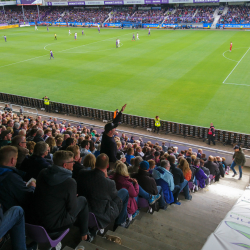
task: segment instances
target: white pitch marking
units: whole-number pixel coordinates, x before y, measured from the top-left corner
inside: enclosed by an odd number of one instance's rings
[[[238,61],[228,58],[224,55],[226,52],[229,52],[227,51],[226,50],[223,54],[223,57],[229,60],[233,61],[238,62]]]
[[[249,86],[250,88],[250,85],[245,84],[241,84],[231,83],[225,83],[223,84],[236,85],[245,86]]]
[[[236,65],[226,78],[223,82],[223,85],[229,77],[233,72],[242,60],[248,52],[250,48],[250,47],[249,47],[245,54],[244,54],[240,60],[239,62],[238,60],[238,63]]]
[[[0,67],[1,68],[13,65],[24,62],[39,58],[42,57],[47,56],[49,55],[44,55],[42,56],[36,57],[21,61],[9,64],[1,66]]]

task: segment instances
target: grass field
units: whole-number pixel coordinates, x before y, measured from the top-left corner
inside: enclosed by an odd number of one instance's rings
[[[36,32],[33,27],[0,30],[0,62],[1,92],[9,93],[39,98],[48,95],[54,101],[108,110],[114,110],[127,103],[126,113],[149,117],[159,115],[161,119],[178,122],[203,126],[208,126],[212,121],[216,128],[240,132],[249,133],[250,115],[249,117],[250,100],[249,96],[250,90],[250,32],[226,30],[151,30],[151,37],[146,30],[138,30],[140,41],[131,41],[134,30],[102,29],[100,35],[96,29],[84,28],[85,36],[81,36],[81,28],[71,28],[72,35],[68,36],[68,27],[51,27],[47,33],[46,27],[40,27]],[[115,48],[115,41],[118,37],[121,41],[121,48]],[[53,51],[55,59],[49,60],[49,49]],[[233,41],[233,51],[229,52],[229,43]],[[78,32],[78,38],[75,42],[73,32]],[[2,38],[7,35],[7,42]],[[58,35],[54,41],[54,33]]]

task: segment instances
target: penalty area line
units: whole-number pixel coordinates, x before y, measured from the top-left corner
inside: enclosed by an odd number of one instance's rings
[[[249,86],[250,88],[250,85],[245,84],[241,84],[231,83],[225,83],[223,84],[234,85],[245,86]]]
[[[250,48],[250,46],[246,52],[238,62],[236,65],[226,78],[223,82],[224,85],[226,81],[236,68],[245,56],[248,52]]]

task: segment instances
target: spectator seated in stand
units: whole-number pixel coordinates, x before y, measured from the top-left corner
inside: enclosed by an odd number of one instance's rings
[[[27,173],[26,174],[24,177],[24,181],[28,181],[32,178],[37,179],[38,176],[41,170],[45,169],[43,168],[48,168],[50,165],[46,160],[45,158],[47,155],[49,151],[49,147],[48,144],[43,141],[41,141],[35,144],[33,155],[28,158],[25,158],[20,167],[20,171],[21,170]]]
[[[5,146],[0,149],[0,187],[1,185],[0,192],[0,203],[2,206],[4,212],[14,206],[21,206],[25,211],[29,210],[29,206],[32,199],[36,184],[32,181],[27,187],[22,177],[24,173],[16,168],[16,164],[18,156],[18,151],[16,147],[10,146]]]
[[[214,162],[214,157],[210,155],[207,162],[205,162],[204,167],[208,168],[210,172],[210,174],[214,176],[215,180],[215,181],[219,181],[220,177],[220,172],[217,165]]]
[[[93,238],[88,231],[88,219],[89,213],[88,204],[86,198],[80,195],[77,196],[77,186],[76,182],[72,177],[72,173],[74,162],[74,154],[70,151],[65,151],[61,150],[56,152],[53,157],[53,164],[52,166],[41,171],[37,179],[37,186],[34,195],[34,216],[36,224],[37,225],[43,226],[51,238],[56,239],[65,230],[73,225],[77,221],[80,231],[81,240],[85,240],[92,241]]]
[[[208,178],[208,177],[200,167],[200,161],[201,160],[197,159],[194,161],[195,175],[196,179],[199,181],[199,185],[201,188],[205,188],[206,179]]]

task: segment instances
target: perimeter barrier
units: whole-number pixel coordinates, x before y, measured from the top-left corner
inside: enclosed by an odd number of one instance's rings
[[[87,117],[93,119],[104,121],[111,121],[113,118],[114,112],[105,110],[97,109],[86,107],[56,102],[50,102],[50,111],[56,113],[71,115],[79,117]],[[204,142],[207,138],[209,128],[205,127],[191,125],[161,120],[160,132],[165,133],[169,133],[186,137],[191,137],[204,140]],[[242,133],[216,129],[215,134],[215,140],[223,144],[223,145],[230,144],[237,144],[247,148],[250,146],[250,135]],[[0,101],[4,102],[33,108],[42,109],[44,108],[44,103],[42,99],[38,99],[29,97],[21,96],[10,94],[0,92]],[[127,114],[123,114],[121,122],[126,125],[134,127],[137,127],[149,130],[154,130],[154,119],[150,118]]]

